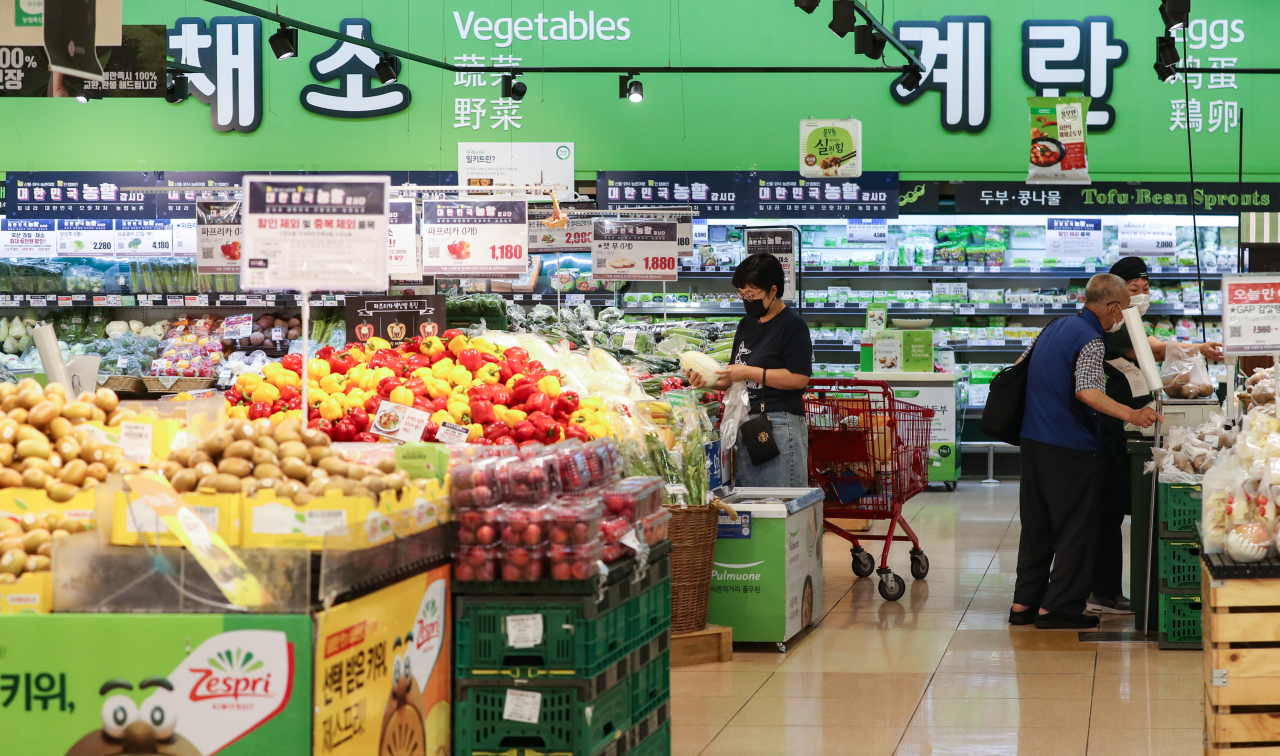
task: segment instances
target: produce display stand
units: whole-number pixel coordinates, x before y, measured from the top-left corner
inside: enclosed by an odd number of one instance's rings
[[[1280,621],[1280,561],[1272,557],[1258,564],[1238,564],[1225,554],[1204,555],[1201,567],[1201,588],[1205,651],[1204,670],[1205,750],[1206,756],[1269,756],[1280,753],[1280,649],[1277,644]]]

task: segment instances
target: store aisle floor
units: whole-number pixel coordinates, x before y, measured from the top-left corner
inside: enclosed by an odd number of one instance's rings
[[[1155,644],[1080,643],[1076,631],[1047,631],[1006,625],[1015,572],[1019,528],[1016,480],[992,488],[964,480],[956,493],[927,492],[908,503],[906,513],[932,563],[927,580],[911,582],[906,547],[895,546],[890,565],[909,580],[906,595],[897,603],[879,597],[874,578],[858,580],[851,573],[847,544],[829,533],[825,538],[825,613],[816,627],[792,640],[785,655],[764,644],[737,644],[733,661],[672,670],[673,753],[677,756],[823,755],[1090,756],[1191,756],[1202,752],[1202,653],[1157,650]],[[1102,630],[1133,629],[1132,616],[1104,618]]]

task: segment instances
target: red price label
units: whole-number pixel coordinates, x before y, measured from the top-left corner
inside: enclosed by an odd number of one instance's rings
[[[566,244],[573,245],[590,245],[592,242],[592,233],[589,231],[585,232],[568,232],[566,235]]]
[[[676,266],[676,260],[672,257],[644,257],[645,270],[674,270]]]
[[[523,258],[523,246],[518,245],[491,245],[491,259],[496,260],[517,260]]]

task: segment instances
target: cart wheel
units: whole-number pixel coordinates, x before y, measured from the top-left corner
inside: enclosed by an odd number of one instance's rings
[[[946,491],[951,492],[955,491],[956,487],[956,482],[945,482],[944,485]]]
[[[910,571],[914,579],[918,580],[926,578],[929,572],[930,565],[928,557],[922,553],[917,554],[913,553],[910,557]]]
[[[852,570],[857,577],[865,578],[871,575],[874,571],[876,566],[874,557],[869,553],[865,551],[853,551],[853,555]]]
[[[787,649],[785,644],[783,643],[776,643],[778,650],[782,653],[786,653]]]
[[[904,595],[905,591],[905,583],[901,577],[891,573],[882,576],[878,586],[879,593],[885,599],[889,601],[896,601]]]

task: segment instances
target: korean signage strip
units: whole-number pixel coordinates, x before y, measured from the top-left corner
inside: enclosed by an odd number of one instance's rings
[[[411,198],[393,199],[389,202],[388,221],[387,270],[389,277],[400,280],[410,279],[421,280],[422,274],[422,267],[418,257],[418,250],[416,232],[416,202]]]
[[[899,213],[897,172],[865,172],[856,178],[806,178],[797,172],[625,172],[603,171],[597,174],[597,200],[602,210],[663,206],[691,206],[699,211],[699,219],[732,219],[755,218],[779,219],[896,218]]]
[[[1249,275],[1245,276],[1224,276],[1222,282],[1224,294],[1223,311],[1223,352],[1229,355],[1273,354],[1280,353],[1280,275]]]
[[[241,286],[246,289],[293,289],[303,291],[374,291],[387,289],[387,245],[388,177],[333,176],[320,180],[266,176],[245,176],[243,180],[245,202]]]
[[[522,199],[487,200],[468,199],[464,200],[424,200],[421,228],[424,275],[451,277],[501,277],[518,276],[528,270],[527,250],[529,230],[526,201]]]
[[[1103,225],[1101,219],[1079,219],[1047,218],[1045,244],[1045,256],[1059,259],[1070,258],[1101,257],[1103,253]]]
[[[200,275],[219,274],[239,274],[243,243],[242,201],[236,200],[219,202],[203,201],[195,203],[197,212],[197,235],[198,241],[197,270]]]
[[[131,739],[152,744],[150,752],[231,756],[304,752],[311,731],[312,621],[306,615],[230,614],[51,614],[32,619],[2,618],[5,655],[0,691],[0,729],[5,733],[5,753],[44,756],[105,753],[103,746],[127,729]]]
[[[124,191],[123,187],[150,187],[155,185],[155,175],[151,173],[107,172],[9,172],[6,177],[7,214],[9,218],[37,218],[156,219],[157,194]]]
[[[793,229],[749,229],[744,230],[745,247],[748,254],[768,253],[778,258],[783,267],[785,284],[782,298],[787,301],[796,301],[795,264],[795,247],[794,240],[795,234]]]
[[[962,214],[998,213],[1005,214],[1043,214],[1049,212],[1076,214],[1168,214],[1177,215],[1202,214],[1237,215],[1243,211],[1266,212],[1280,211],[1280,183],[1197,183],[1193,191],[1189,183],[1164,182],[1152,183],[1095,182],[1089,186],[1029,187],[1021,182],[955,182],[955,212]]]
[[[678,225],[674,220],[664,221],[649,219],[597,219],[593,225],[592,277],[597,280],[639,281],[677,281],[677,259],[679,255]]]
[[[450,682],[451,678],[449,566],[443,566],[317,614],[312,753],[327,756],[363,756],[376,753],[449,754],[451,750]]]

